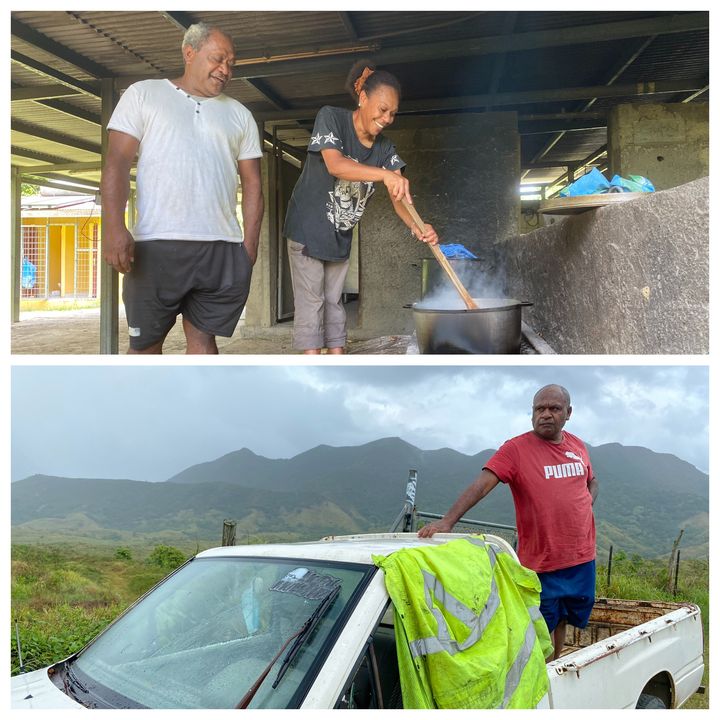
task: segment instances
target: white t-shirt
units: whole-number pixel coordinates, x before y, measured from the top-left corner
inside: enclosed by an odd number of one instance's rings
[[[136,241],[163,239],[243,242],[242,232],[236,214],[238,181],[237,161],[262,157],[257,125],[248,110],[241,103],[224,95],[207,98],[191,96],[168,80],[146,80],[130,85],[120,98],[107,127],[128,134],[140,141],[136,177],[138,218],[132,233]]]

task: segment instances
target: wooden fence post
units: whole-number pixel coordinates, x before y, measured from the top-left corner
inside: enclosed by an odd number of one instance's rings
[[[223,520],[222,542],[222,546],[235,546],[236,528],[236,522],[229,520]]]
[[[677,596],[677,590],[679,574],[680,554],[680,549],[678,549],[677,552],[675,571],[673,596]]]
[[[607,585],[609,590],[611,579],[612,558],[613,556],[613,547],[611,544],[609,551],[608,561],[607,578]]]
[[[670,555],[668,567],[668,576],[666,588],[666,592],[672,592],[674,577],[677,571],[676,568],[676,558],[679,552],[679,545],[685,529],[681,529],[678,536],[674,542]]]

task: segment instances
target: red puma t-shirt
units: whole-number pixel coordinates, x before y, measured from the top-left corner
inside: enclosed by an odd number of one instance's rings
[[[574,566],[595,559],[595,524],[588,482],[594,477],[585,445],[578,437],[564,431],[562,443],[555,444],[540,437],[531,431],[506,441],[484,466],[491,471],[503,482],[508,484],[512,493],[515,507],[519,541],[518,556],[523,565],[537,572],[546,572]]]

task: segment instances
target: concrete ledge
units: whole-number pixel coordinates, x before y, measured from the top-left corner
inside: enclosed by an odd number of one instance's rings
[[[526,310],[528,322],[557,352],[577,354],[706,354],[709,346],[709,178],[704,178],[668,190],[648,194],[638,200],[585,212],[552,225],[503,242],[509,295],[532,301],[534,305]]]
[[[556,354],[556,351],[542,338],[536,333],[524,322],[522,322],[522,333],[524,338],[537,354]]]

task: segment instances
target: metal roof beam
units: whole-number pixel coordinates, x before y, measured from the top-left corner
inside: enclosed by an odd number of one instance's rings
[[[570,161],[557,160],[559,161],[545,161],[526,163],[522,164],[521,169],[524,171],[530,170],[553,169],[564,167],[574,166],[578,161],[574,160]],[[529,181],[529,184],[537,184]],[[545,183],[549,185],[553,183]]]
[[[100,144],[88,142],[80,139],[71,137],[60,133],[41,128],[37,126],[17,120],[11,120],[11,130],[48,141],[60,144],[69,147],[97,154],[101,154],[101,148]]]
[[[80,95],[80,93],[62,85],[42,86],[43,90],[38,88],[41,86],[29,87],[20,87],[11,82],[12,100],[29,100],[74,118],[83,120],[92,124],[100,126],[101,122],[100,116],[55,98],[71,95]]]
[[[70,162],[67,158],[63,158],[45,153],[16,146],[11,146],[10,151],[11,155],[14,156],[47,164],[65,163]]]
[[[570,120],[587,119],[592,118],[598,120],[605,120],[607,117],[607,111],[594,111],[590,112],[570,112],[548,113],[540,113],[518,114],[518,122],[531,122],[551,120]]]
[[[35,178],[21,173],[22,179],[30,184],[64,190],[71,190],[79,193],[92,194],[93,188],[89,187],[73,185],[41,177]]]
[[[642,38],[634,43],[634,47],[631,50],[625,57],[618,60],[610,71],[605,74],[604,84],[608,86],[613,85],[620,77],[637,59],[658,36],[652,34],[650,37]],[[563,137],[565,131],[560,131],[556,136],[548,141],[539,152],[536,153],[533,160],[538,160],[545,156]],[[598,98],[594,96],[578,108],[580,112],[589,110]]]
[[[493,60],[493,64],[491,73],[491,77],[488,88],[488,93],[492,95],[497,92],[500,84],[500,80],[504,72],[507,58],[507,53],[502,52],[496,55]],[[518,11],[506,13],[503,19],[503,23],[502,28],[503,34],[508,34],[514,31],[516,24]]]
[[[66,46],[48,37],[16,19],[11,17],[11,34],[27,43],[53,55],[63,61],[71,64],[86,73],[98,79],[104,77],[110,77],[114,74],[107,68],[72,50]]]
[[[52,68],[47,65],[15,51],[11,51],[11,60],[37,73],[53,79],[66,86],[93,97],[99,97],[99,89],[94,85],[84,82]]]
[[[398,114],[461,110],[481,110],[486,106],[499,107],[548,102],[558,102],[595,97],[633,97],[649,95],[685,92],[691,92],[706,86],[707,78],[693,80],[677,80],[643,82],[625,85],[562,88],[536,91],[526,91],[408,101],[403,102]],[[320,105],[299,110],[275,111],[257,114],[266,121],[302,119],[315,117]]]
[[[707,85],[693,93],[689,96],[681,101],[683,103],[688,103],[705,93],[709,90],[709,85]]]
[[[24,172],[31,172],[37,174],[43,174],[61,171],[78,172],[99,171],[101,168],[101,162],[70,162],[66,163],[56,163],[34,166],[28,166],[24,167]]]
[[[54,173],[38,173],[22,168],[21,173],[23,177],[34,177],[45,180],[54,181],[59,183],[63,183],[62,187],[72,186],[78,188],[82,188],[88,190],[95,190],[99,189],[99,181],[89,180],[72,176]]]
[[[96,126],[101,127],[101,119],[99,115],[74,106],[68,103],[58,100],[38,100],[37,104],[42,105],[73,118],[82,120]]]
[[[535,123],[519,123],[518,131],[521,136],[538,135],[547,134],[597,130],[607,130],[607,122],[598,122],[598,120],[589,119],[585,121],[576,120],[570,123],[566,123],[561,126],[555,123],[550,126],[543,127]]]
[[[359,39],[358,35],[351,18],[349,12],[343,11],[338,11],[338,14],[343,25],[351,40],[357,40]]]
[[[381,49],[371,55],[380,65],[422,61],[439,58],[476,56],[600,42],[652,35],[681,33],[709,29],[709,12],[690,12],[655,17],[524,33],[517,33],[464,40],[457,40]],[[274,61],[270,57],[252,62],[242,61],[236,65],[235,76],[244,78],[299,74],[312,70],[332,68],[347,65],[347,55],[341,56],[307,58]]]
[[[288,103],[280,94],[275,92],[264,80],[257,78],[248,78],[244,80],[259,93],[278,110],[286,110],[290,108]]]
[[[11,101],[45,100],[61,98],[62,97],[81,95],[80,91],[65,85],[57,84],[25,87],[16,86],[11,88]]]
[[[195,21],[193,17],[189,13],[177,11],[162,11],[159,13],[184,33]]]
[[[607,154],[607,145],[603,145],[581,160],[575,163],[571,163],[567,166],[576,170],[598,162],[598,160]],[[569,171],[557,177],[552,183],[548,183],[548,187],[554,187],[568,179]]]

